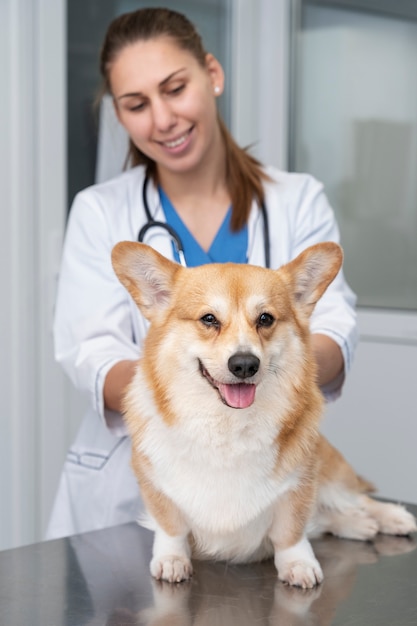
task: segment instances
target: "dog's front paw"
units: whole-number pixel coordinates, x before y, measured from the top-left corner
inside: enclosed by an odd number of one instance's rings
[[[278,578],[282,581],[290,585],[300,587],[304,589],[310,589],[321,583],[323,580],[323,574],[320,565],[315,559],[314,561],[296,561],[284,564],[281,564],[278,570]]]
[[[290,585],[300,587],[304,589],[310,589],[323,582],[323,574],[319,563],[316,558],[309,542],[305,536],[299,542],[294,545],[282,550],[277,550],[275,554],[275,563],[278,573],[278,578],[282,581]]]
[[[150,569],[152,576],[158,580],[164,580],[171,583],[176,583],[189,580],[193,572],[191,561],[187,558],[173,555],[165,555],[163,556],[158,556],[153,558],[150,565]]]

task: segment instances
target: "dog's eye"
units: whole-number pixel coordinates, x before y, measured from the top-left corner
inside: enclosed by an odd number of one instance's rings
[[[212,314],[206,314],[200,318],[200,320],[204,325],[209,326],[219,327],[221,325],[220,324],[216,317]]]
[[[262,313],[258,318],[257,322],[257,326],[260,327],[268,328],[268,327],[272,326],[273,322],[274,322],[274,318],[271,314],[267,313]]]

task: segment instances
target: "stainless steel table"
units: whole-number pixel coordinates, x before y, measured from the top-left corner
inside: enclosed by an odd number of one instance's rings
[[[314,626],[318,625],[369,626],[417,626],[417,536],[406,538],[379,536],[375,542],[364,543],[326,537],[314,542],[315,551],[323,567],[326,580],[319,588],[305,591],[287,586],[279,582],[272,562],[239,566],[222,563],[195,562],[195,573],[191,582],[174,585],[152,581],[148,569],[153,535],[133,523],[104,530],[0,552],[0,625],[5,626],[221,626]],[[410,511],[417,515],[417,506],[409,506]]]

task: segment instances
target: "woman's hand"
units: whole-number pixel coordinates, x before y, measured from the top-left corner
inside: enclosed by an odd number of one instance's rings
[[[124,360],[115,364],[109,371],[106,377],[103,391],[105,407],[113,411],[122,412],[122,404],[124,395],[127,387],[134,375],[137,361]]]
[[[313,351],[317,365],[317,382],[320,387],[327,385],[343,375],[344,367],[344,361],[341,349],[335,341],[326,335],[320,334],[312,334],[311,338]]]

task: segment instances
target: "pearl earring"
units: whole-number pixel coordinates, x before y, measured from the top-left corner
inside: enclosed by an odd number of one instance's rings
[[[214,91],[215,94],[219,94],[220,92],[220,88],[219,86],[215,86]]]

